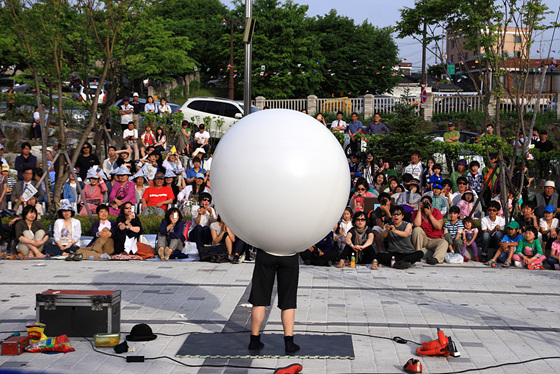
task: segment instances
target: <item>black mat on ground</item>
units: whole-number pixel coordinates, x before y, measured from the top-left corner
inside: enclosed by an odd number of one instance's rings
[[[266,346],[258,352],[248,350],[249,333],[242,334],[220,333],[211,334],[193,333],[188,336],[176,354],[177,357],[230,359],[243,358],[272,358],[291,357],[325,359],[355,359],[351,335],[296,335],[294,340],[301,348],[297,353],[288,355],[285,353],[283,335],[279,334],[262,334],[261,340]]]

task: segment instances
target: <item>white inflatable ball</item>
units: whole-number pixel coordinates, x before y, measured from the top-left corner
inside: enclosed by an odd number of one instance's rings
[[[275,109],[256,112],[235,123],[222,138],[215,151],[211,171],[211,191],[217,212],[237,236],[248,243],[274,255],[288,255],[300,252],[317,243],[331,231],[341,216],[346,205],[350,187],[350,175],[347,160],[340,144],[332,133],[323,125],[308,115],[292,110]]]

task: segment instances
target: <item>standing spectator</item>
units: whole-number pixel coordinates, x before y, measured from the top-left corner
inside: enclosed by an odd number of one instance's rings
[[[154,178],[154,187],[148,187],[144,192],[141,203],[142,215],[146,215],[155,214],[163,216],[167,210],[167,205],[172,203],[175,197],[171,188],[164,185],[164,174],[161,172],[157,172]]]
[[[421,162],[420,163],[421,158],[421,154],[420,151],[413,151],[411,155],[411,163],[404,169],[402,174],[411,174],[414,178],[418,180],[420,185],[422,185],[422,180],[423,166]]]
[[[383,123],[381,121],[380,123],[381,117],[379,113],[375,113],[374,117],[374,121],[368,124],[366,131],[367,134],[370,135],[389,134],[390,132],[389,128]]]
[[[488,206],[488,215],[481,220],[482,237],[481,250],[481,261],[485,261],[489,258],[493,257],[494,251],[490,252],[491,248],[497,249],[500,245],[503,235],[502,231],[505,227],[505,219],[497,215],[501,208],[501,204],[495,201],[491,201]]]
[[[358,115],[355,111],[351,115],[352,121],[348,124],[347,129],[348,127],[348,133],[350,137],[350,146],[353,154],[358,152],[358,144],[357,133],[363,133],[363,123],[358,120]]]
[[[122,132],[124,132],[128,127],[128,123],[133,120],[134,107],[129,103],[129,98],[124,96],[122,104],[121,103],[119,113],[121,116],[121,123],[120,121]]]
[[[416,262],[420,261],[424,254],[421,250],[415,250],[411,239],[412,231],[412,224],[403,220],[404,214],[404,209],[399,206],[395,206],[391,210],[392,223],[385,224],[380,237],[387,241],[386,250],[377,254],[377,258],[379,263],[385,266],[391,266],[392,256],[396,261],[393,266],[398,269],[408,269]]]
[[[550,156],[547,154],[555,149],[555,147],[551,141],[547,141],[548,135],[547,130],[544,129],[540,131],[540,142],[535,144],[535,149],[537,149],[543,154],[539,156],[537,162],[539,181],[547,178],[550,172]]]
[[[152,96],[148,96],[145,104],[144,105],[144,112],[147,113],[152,113],[157,114],[158,112],[158,107],[154,102],[154,100]]]
[[[21,146],[22,153],[16,157],[15,162],[15,168],[17,171],[17,179],[22,181],[23,177],[23,173],[24,169],[28,169],[29,168],[34,169],[37,165],[37,158],[31,154],[31,146],[29,142],[24,142]]]
[[[480,135],[483,137],[487,135],[494,135],[494,126],[491,124],[487,124],[486,131]]]
[[[440,211],[432,207],[432,201],[430,197],[426,196],[422,198],[417,211],[413,211],[412,219],[414,227],[412,234],[412,241],[416,250],[426,250],[427,259],[426,262],[431,265],[435,265],[439,263],[443,263],[445,254],[448,248],[448,243],[443,237],[443,217]]]
[[[340,111],[338,111],[336,117],[337,119],[331,123],[331,130],[336,131],[340,133],[344,133],[346,129],[347,125],[347,123],[342,119],[344,114]]]
[[[532,133],[531,142],[531,144],[535,145],[536,143],[540,142],[539,133],[537,129],[534,129]]]
[[[33,114],[33,121],[31,127],[31,140],[33,141],[35,140],[40,141],[42,137],[42,134],[40,120],[40,114],[39,107],[35,107],[35,110]],[[44,113],[46,107],[45,104],[42,104],[42,109]],[[47,123],[46,116],[46,112],[45,115],[45,124]]]
[[[459,131],[455,130],[455,125],[453,122],[449,122],[448,125],[448,131],[444,133],[443,137],[445,142],[448,143],[458,143],[460,136],[460,135]]]
[[[167,103],[167,102],[165,98],[161,98],[160,101],[160,105],[157,106],[157,111],[161,117],[164,117],[169,116],[172,114],[172,110],[170,106]]]
[[[142,104],[139,100],[139,96],[137,92],[133,92],[133,101],[129,103],[133,108],[133,119],[135,127],[138,128],[139,126],[139,114],[144,111],[144,104]]]
[[[88,170],[94,166],[100,166],[101,164],[97,156],[92,153],[92,146],[89,142],[85,142],[82,148],[82,151],[76,162],[75,167],[78,169],[81,180],[84,181],[86,178]]]
[[[128,127],[123,133],[123,138],[125,145],[127,149],[132,149],[134,153],[133,160],[137,160],[141,158],[140,157],[138,147],[138,131],[135,127],[133,120],[128,123]]]
[[[177,152],[179,155],[190,154],[189,149],[188,151],[190,140],[191,132],[188,121],[183,120],[181,129],[177,132],[176,147]]]
[[[204,123],[199,126],[199,130],[198,132],[194,134],[194,150],[198,149],[199,148],[203,148],[206,154],[209,150],[209,145],[210,135],[205,129]]]
[[[322,114],[323,113],[317,113],[316,117],[317,121],[321,123],[323,126],[327,127],[327,125]]]

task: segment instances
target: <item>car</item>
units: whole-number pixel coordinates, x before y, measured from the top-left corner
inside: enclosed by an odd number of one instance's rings
[[[72,97],[74,100],[87,102],[92,101],[92,99],[95,95],[98,85],[90,85],[89,88],[80,85],[77,93],[72,94]],[[102,85],[99,95],[98,100],[98,104],[105,104],[107,93]]]
[[[8,92],[10,88],[13,88],[14,92],[17,93],[26,93],[31,91],[30,88],[29,84],[25,83],[20,83],[16,81],[12,78],[1,78],[0,81],[0,93],[4,93]]]
[[[206,84],[207,87],[219,87],[223,88],[228,86],[228,81],[226,78],[220,77],[218,78],[209,80]]]
[[[215,97],[195,97],[187,100],[181,108],[186,120],[190,120],[198,125],[203,124],[206,117],[210,117],[211,121],[208,130],[212,138],[219,138],[238,120],[242,118],[245,112],[243,104],[233,100]],[[257,112],[258,108],[251,106],[251,113]]]

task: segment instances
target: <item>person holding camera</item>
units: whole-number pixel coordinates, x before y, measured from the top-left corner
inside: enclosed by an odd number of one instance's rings
[[[386,251],[377,253],[377,259],[379,263],[390,267],[392,258],[394,256],[396,261],[393,267],[399,269],[408,269],[416,262],[421,260],[424,254],[421,250],[415,250],[411,240],[412,230],[412,224],[403,220],[405,211],[401,206],[394,206],[391,210],[391,223],[386,223],[380,236],[382,240],[386,241]]]
[[[364,197],[374,197],[373,193],[368,191],[369,189],[369,185],[365,179],[362,179],[356,184],[355,191],[351,198],[351,207],[354,212],[360,212],[364,210]]]
[[[438,263],[443,263],[445,254],[447,251],[448,245],[447,241],[443,238],[443,217],[440,211],[432,207],[432,199],[428,196],[424,196],[421,201],[417,210],[413,211],[412,220],[414,228],[412,234],[412,242],[416,250],[422,250],[427,256],[426,262],[431,265],[435,265]]]
[[[393,206],[389,194],[385,193],[381,193],[378,198],[380,205],[373,211],[369,213],[370,217],[371,227],[373,228],[374,236],[374,240],[378,251],[383,250],[383,239],[380,234],[383,232],[383,227],[387,224],[392,224],[391,214],[391,210]]]

